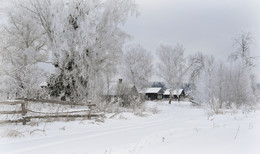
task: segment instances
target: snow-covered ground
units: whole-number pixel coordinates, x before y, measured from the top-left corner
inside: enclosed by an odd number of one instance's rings
[[[1,133],[6,132],[6,128],[20,132],[23,132],[24,136],[19,138],[12,138],[2,137],[0,140],[0,154],[53,154],[51,153],[59,154],[175,154],[173,153],[182,154],[260,154],[260,110],[247,113],[241,111],[229,110],[226,114],[212,115],[204,109],[191,106],[189,102],[174,103],[170,105],[165,102],[146,102],[151,109],[157,107],[160,113],[154,114],[149,114],[141,116],[136,116],[131,113],[124,113],[116,115],[111,118],[105,119],[104,123],[100,122],[90,121],[57,122],[42,124],[30,127],[28,126],[24,127],[20,125],[12,125],[12,127],[5,125],[0,127]],[[45,124],[45,131],[42,130]]]

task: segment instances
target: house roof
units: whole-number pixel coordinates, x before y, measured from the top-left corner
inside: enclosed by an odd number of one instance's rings
[[[134,84],[120,83],[110,83],[109,86],[109,90],[107,86],[104,87],[103,92],[104,95],[114,96],[119,94],[120,93],[126,93],[131,92],[132,88],[134,88]]]
[[[48,84],[45,80],[44,82],[40,83],[40,87],[47,87],[48,85]]]
[[[142,92],[145,93],[159,93],[159,91],[163,88],[159,88],[155,87],[157,88],[147,88]]]
[[[182,93],[183,89],[176,89],[171,93],[174,95],[180,95]]]
[[[167,89],[165,90],[163,95],[170,95],[170,89]]]

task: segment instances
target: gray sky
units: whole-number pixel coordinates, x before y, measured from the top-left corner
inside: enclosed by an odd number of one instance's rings
[[[217,60],[226,61],[229,54],[236,49],[233,48],[233,38],[241,32],[244,31],[248,31],[252,32],[255,38],[254,44],[252,46],[251,51],[252,55],[260,56],[260,44],[258,43],[260,40],[260,20],[259,16],[260,12],[260,4],[259,0],[135,0],[139,6],[140,16],[136,18],[132,17],[130,18],[123,28],[127,32],[133,36],[133,38],[130,42],[140,43],[149,50],[154,53],[158,45],[162,42],[169,43],[173,45],[177,43],[182,43],[186,49],[185,54],[187,55],[192,54],[198,51],[202,52],[206,54],[211,54],[215,56]],[[2,9],[7,6],[4,5],[7,0],[0,0],[0,22],[5,22],[5,16]],[[255,61],[256,65],[254,72],[257,74],[258,82],[260,82],[260,58]]]
[[[123,28],[134,37],[130,42],[140,43],[149,50],[154,53],[158,45],[162,42],[173,44],[182,43],[186,49],[186,55],[188,55],[200,51],[206,54],[211,54],[215,56],[217,60],[226,61],[229,54],[236,49],[233,46],[233,40],[237,35],[243,31],[248,31],[252,32],[255,38],[251,50],[252,55],[260,56],[260,44],[258,43],[260,39],[260,21],[259,17],[260,9],[260,2],[257,0],[159,0],[135,0],[139,4],[139,8],[141,15],[137,18],[131,17]],[[258,80],[260,83],[260,58],[255,61],[257,66],[254,71],[258,75]]]

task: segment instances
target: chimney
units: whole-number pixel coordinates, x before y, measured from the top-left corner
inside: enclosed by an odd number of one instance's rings
[[[119,84],[121,84],[123,80],[121,77],[119,80]]]

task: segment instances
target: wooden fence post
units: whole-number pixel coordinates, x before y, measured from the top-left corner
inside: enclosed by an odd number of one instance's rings
[[[90,105],[89,107],[88,118],[90,121],[91,117],[91,111],[92,109]]]
[[[172,92],[170,88],[169,93],[170,93],[169,98],[169,104],[171,104],[172,98]]]
[[[22,113],[23,125],[26,125],[27,118],[25,116],[27,112],[26,107],[26,102],[22,102],[24,103],[21,103]]]
[[[91,119],[91,112],[92,108],[91,104],[91,100],[88,100],[89,107],[88,105],[89,110],[88,115],[88,119]]]

